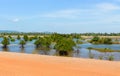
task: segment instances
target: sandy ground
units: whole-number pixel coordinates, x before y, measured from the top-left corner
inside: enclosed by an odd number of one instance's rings
[[[98,36],[101,38],[109,38],[116,39],[120,39],[120,36]],[[95,36],[81,36],[81,37],[86,39],[93,38]]]
[[[27,54],[13,53],[0,52],[0,76],[120,76],[120,62],[103,61],[97,60],[84,59],[78,58],[73,58],[61,57],[47,56]]]

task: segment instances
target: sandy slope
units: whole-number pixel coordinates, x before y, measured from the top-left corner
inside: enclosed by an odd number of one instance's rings
[[[111,62],[107,61],[93,60],[87,59],[71,58],[62,57],[46,56],[36,55],[15,53],[10,53],[0,52],[0,76],[120,76],[120,62]]]

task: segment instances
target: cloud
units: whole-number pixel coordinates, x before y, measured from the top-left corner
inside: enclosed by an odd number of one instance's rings
[[[65,10],[61,10],[47,14],[41,15],[44,17],[57,18],[77,18],[78,16],[78,14],[79,16],[81,11],[79,9],[75,9],[67,10],[69,9]]]
[[[15,23],[20,21],[20,19],[16,18],[11,21]]]
[[[96,5],[98,9],[105,11],[106,11],[119,10],[120,10],[120,6],[114,4],[108,3],[100,3],[102,4],[98,4]]]

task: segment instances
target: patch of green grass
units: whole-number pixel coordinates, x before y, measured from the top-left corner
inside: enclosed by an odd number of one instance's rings
[[[91,48],[91,50],[95,50],[101,52],[120,52],[120,50],[113,50],[109,48]],[[88,47],[88,49],[89,49],[89,48]]]

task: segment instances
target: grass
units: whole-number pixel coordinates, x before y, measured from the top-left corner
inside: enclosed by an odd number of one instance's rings
[[[120,52],[120,50],[113,50],[109,48],[92,48],[91,46],[91,50],[95,50],[101,52]],[[89,49],[89,48],[88,47],[88,49]]]

